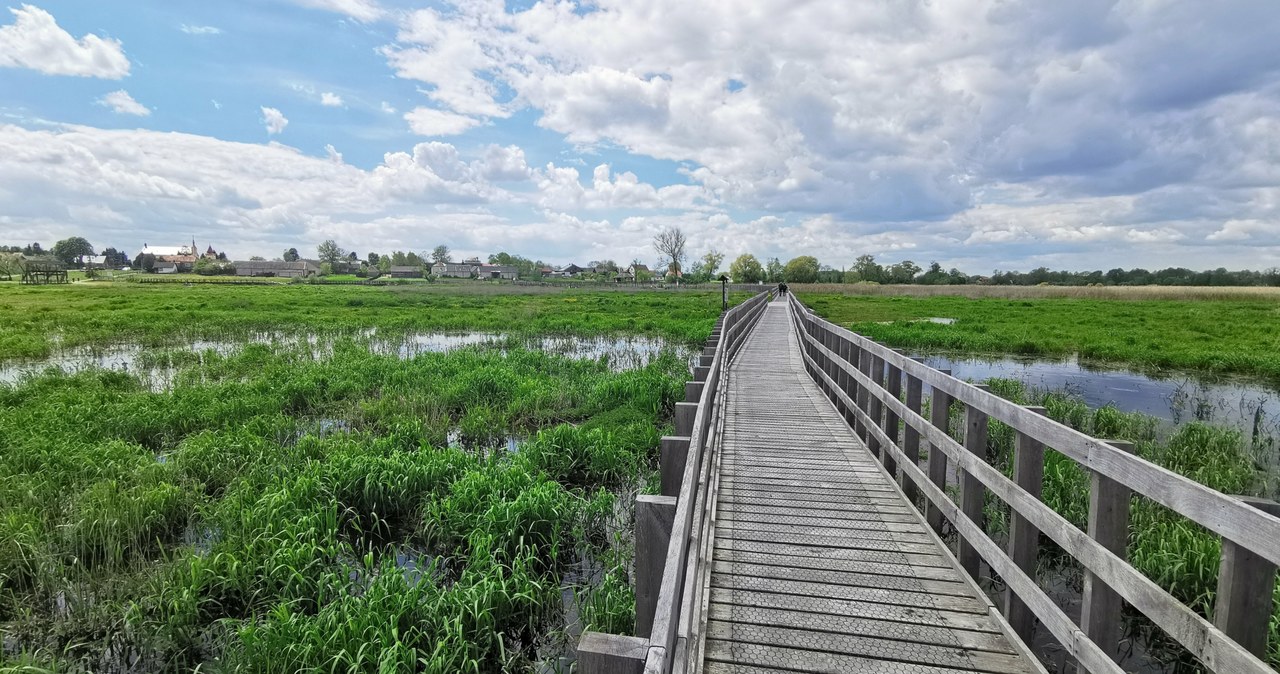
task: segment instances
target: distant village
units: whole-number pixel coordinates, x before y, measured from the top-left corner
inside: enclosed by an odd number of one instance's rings
[[[554,266],[505,253],[492,254],[487,261],[475,256],[454,262],[447,247],[439,246],[429,254],[397,251],[391,254],[368,253],[363,259],[357,253],[345,251],[330,240],[320,245],[314,258],[304,258],[296,248],[287,249],[276,259],[254,256],[246,260],[233,260],[209,244],[202,249],[196,242],[173,246],[145,244],[135,257],[111,247],[95,254],[88,241],[71,239],[58,242],[53,250],[45,250],[37,243],[25,247],[3,246],[0,251],[0,278],[28,271],[45,275],[57,275],[71,269],[80,270],[91,276],[121,272],[137,272],[162,275],[189,274],[259,278],[306,279],[346,275],[361,279],[427,279],[532,280],[577,279],[616,283],[648,283],[663,279],[654,275],[649,266],[637,261],[623,267],[610,260]]]

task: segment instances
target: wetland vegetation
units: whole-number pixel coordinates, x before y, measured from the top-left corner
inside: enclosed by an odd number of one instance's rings
[[[4,650],[0,666],[28,671],[416,671],[439,672],[558,671],[572,660],[573,635],[586,628],[625,634],[632,629],[630,505],[636,491],[652,487],[657,448],[688,375],[687,352],[667,347],[621,369],[607,357],[575,358],[507,341],[407,353],[374,349],[362,331],[375,326],[379,334],[450,328],[532,335],[642,333],[684,346],[707,335],[719,311],[719,294],[596,293],[400,294],[396,288],[152,288],[77,286],[5,290],[0,357],[44,355],[67,345],[140,343],[139,360],[172,368],[171,385],[156,389],[137,371],[47,369],[0,388],[0,621]],[[325,332],[322,350],[311,340],[282,340],[195,352],[163,346],[196,336],[233,340],[254,330]]]

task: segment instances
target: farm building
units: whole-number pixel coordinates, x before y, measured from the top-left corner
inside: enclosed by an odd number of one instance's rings
[[[256,260],[258,261],[237,261],[233,263],[237,276],[256,277],[304,278],[318,275],[321,271],[320,267],[316,262],[308,260],[301,260],[294,262]]]
[[[154,256],[156,270],[160,273],[191,272],[199,256],[198,250],[193,241],[192,245],[172,246],[151,246],[145,243],[140,254]]]
[[[513,280],[517,278],[518,274],[518,268],[514,266],[500,265],[481,265],[478,269],[477,276],[482,279],[498,279]]]
[[[438,277],[461,278],[472,278],[478,273],[479,265],[468,263],[437,263],[432,266],[431,271],[433,275]]]
[[[411,265],[400,265],[398,266],[391,266],[388,271],[388,275],[392,278],[423,278],[423,272],[422,267]]]

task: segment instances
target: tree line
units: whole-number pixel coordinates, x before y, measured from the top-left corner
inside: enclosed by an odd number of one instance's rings
[[[762,262],[753,254],[743,254],[731,262],[726,274],[733,283],[792,283],[962,285],[966,284],[1087,286],[1092,285],[1244,286],[1280,286],[1280,268],[1273,267],[1263,271],[1215,269],[1198,271],[1176,266],[1152,271],[1143,268],[1082,271],[1052,270],[1043,266],[1027,272],[995,270],[991,275],[971,275],[954,268],[944,270],[937,261],[924,268],[909,260],[880,265],[872,254],[857,257],[851,265],[839,269],[819,262],[815,256],[798,256],[785,263],[775,256]],[[717,281],[726,256],[711,247],[686,266],[688,239],[678,227],[669,227],[653,238],[653,247],[661,257],[651,269],[640,272],[638,281],[663,280],[695,284]],[[363,277],[375,277],[388,272],[392,266],[429,267],[434,264],[454,262],[452,252],[447,245],[438,245],[429,252],[396,251],[386,254],[371,252],[363,259],[357,252],[345,250],[332,239],[322,242],[315,251],[325,273],[351,273]],[[21,272],[21,257],[52,257],[74,268],[82,256],[95,256],[95,249],[84,237],[71,237],[59,241],[46,251],[39,242],[21,246],[0,244],[0,275],[8,279]],[[539,280],[548,263],[501,251],[487,256],[489,264],[515,267],[520,279]],[[155,268],[154,257],[142,254],[131,259],[128,254],[111,247],[101,250],[108,268],[130,267],[148,272]],[[224,253],[216,261],[200,257],[193,271],[204,274],[235,273]],[[607,259],[590,261],[584,269],[587,276],[610,276],[622,271],[626,267]],[[284,250],[280,260],[297,261],[303,258],[295,246]],[[630,265],[644,265],[637,258]]]

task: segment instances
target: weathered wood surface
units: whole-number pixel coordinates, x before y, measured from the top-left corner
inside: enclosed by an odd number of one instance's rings
[[[719,473],[709,594],[705,606],[705,672],[1027,672],[1039,670],[1007,639],[988,602],[977,595],[928,526],[807,373],[785,302],[771,303],[729,372]]]
[[[1163,590],[1103,544],[1070,523],[939,428],[938,419],[931,423],[883,390],[874,386],[871,377],[849,364],[836,362],[834,367],[847,373],[859,387],[871,387],[870,392],[905,422],[916,427],[931,445],[930,462],[936,453],[943,453],[964,473],[974,477],[1034,527],[1058,544],[1064,552],[1080,561],[1100,588],[1104,586],[1143,614],[1215,672],[1272,674],[1273,670],[1246,647]],[[1105,652],[1059,610],[1017,564],[993,543],[978,525],[915,465],[905,464],[902,468],[960,534],[1027,605],[1058,642],[1089,671],[1121,672]],[[1012,406],[1013,413],[1005,413],[1006,403],[974,386],[946,378],[941,372],[917,369],[915,363],[906,360],[890,360],[933,386],[936,395],[949,388],[951,397],[984,412],[996,410],[991,416],[1042,443],[1043,438],[1076,433],[1025,408]],[[1197,493],[1207,489],[1176,476],[1167,481],[1165,494],[1134,490],[1162,503],[1169,491],[1182,489]],[[1111,475],[1103,466],[1125,465],[1127,459],[1099,457],[1083,464],[1097,475]],[[898,355],[848,331],[841,333],[867,350],[878,350],[891,359],[898,359]],[[816,358],[830,355],[811,333],[804,338]],[[1209,490],[1212,499],[1230,501],[1231,509],[1252,507],[1240,500]],[[855,401],[846,396],[839,401],[865,419],[861,400]],[[1084,437],[1123,458],[1133,456],[1102,441]],[[1040,419],[1040,427],[1032,429],[1021,427],[1026,414]],[[875,426],[870,430],[886,443],[888,437]],[[903,459],[900,449],[890,445],[885,449]],[[818,379],[830,380],[830,373],[816,372]],[[1264,520],[1259,527],[1270,530],[1271,524]],[[1115,477],[1114,482],[1129,487],[1126,481]],[[1249,548],[1263,558],[1264,550]]]

